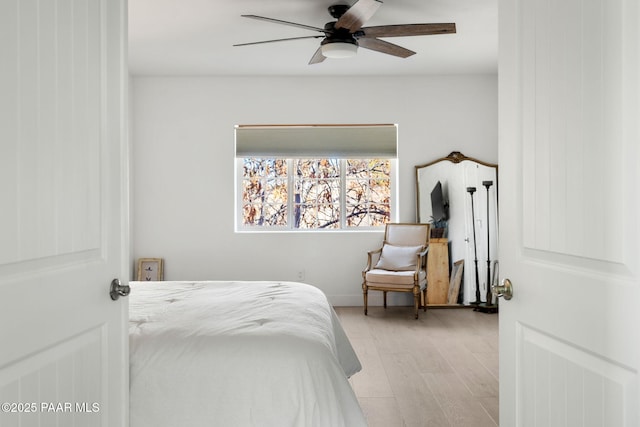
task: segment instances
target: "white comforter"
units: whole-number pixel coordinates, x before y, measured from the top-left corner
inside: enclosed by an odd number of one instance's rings
[[[365,426],[366,422],[347,378],[362,368],[334,312],[321,291],[309,285],[287,282],[132,282],[130,300],[130,413],[131,427],[268,426],[280,427],[293,426]]]

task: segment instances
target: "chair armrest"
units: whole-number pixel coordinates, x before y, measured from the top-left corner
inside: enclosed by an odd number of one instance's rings
[[[416,268],[415,273],[419,273],[420,270],[424,268],[426,271],[426,257],[428,253],[429,249],[428,245],[425,249],[417,254],[416,264]]]
[[[373,257],[375,254],[379,254],[382,252],[382,248],[378,248],[378,249],[370,251],[367,252],[367,264],[365,270],[364,269],[363,274],[372,269],[373,263]]]

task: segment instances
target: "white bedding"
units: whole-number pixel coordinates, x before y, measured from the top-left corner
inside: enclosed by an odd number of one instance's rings
[[[130,413],[131,427],[268,426],[280,427],[293,426],[366,426],[366,422],[347,378],[362,368],[332,308],[321,291],[309,285],[290,282],[213,282],[132,282],[130,300]]]

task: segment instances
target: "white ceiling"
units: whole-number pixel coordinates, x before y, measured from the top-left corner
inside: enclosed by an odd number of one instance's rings
[[[320,33],[290,26],[244,18],[241,14],[253,14],[322,28],[326,22],[334,21],[326,9],[331,5],[346,2],[338,0],[129,0],[129,54],[130,72],[135,75],[285,75],[308,76],[343,75],[401,75],[491,73],[497,73],[497,0],[386,0],[365,26],[419,23],[456,23],[457,34],[386,38],[386,40],[417,52],[417,54],[404,59],[360,48],[356,57],[348,59],[328,59],[319,64],[307,65],[322,39],[307,39],[238,47],[232,44],[283,38],[316,35]]]

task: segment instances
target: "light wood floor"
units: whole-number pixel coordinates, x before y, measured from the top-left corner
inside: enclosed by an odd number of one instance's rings
[[[369,307],[369,315],[364,317],[362,307],[335,307],[343,326],[363,366],[362,371],[354,375],[350,381],[371,427],[415,426],[426,427],[498,427],[498,315],[475,312],[470,309],[428,309],[426,313],[421,310],[419,320],[413,319],[413,309],[409,307]]]

